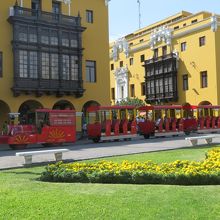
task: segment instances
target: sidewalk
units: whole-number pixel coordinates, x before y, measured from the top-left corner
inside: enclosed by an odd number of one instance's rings
[[[176,149],[186,147],[192,147],[190,143],[185,140],[185,136],[180,137],[162,138],[154,138],[145,140],[143,137],[138,137],[137,139],[130,141],[109,142],[103,143],[94,143],[90,140],[81,140],[74,144],[67,145],[66,144],[58,148],[66,148],[70,150],[70,151],[63,154],[63,160],[72,161],[82,160],[89,159],[107,157],[113,156],[139,153],[165,150]],[[0,169],[3,169],[19,167],[23,167],[24,159],[23,157],[16,157],[15,155],[17,151],[13,151],[8,148],[6,149],[0,150]],[[33,164],[40,164],[48,162],[54,162],[54,155],[52,154],[39,155],[33,156]],[[30,151],[52,149],[57,149],[55,148],[48,148],[38,147],[41,145],[35,145],[30,148],[18,152],[26,151]],[[220,144],[220,135],[218,138],[214,138],[213,141],[214,144]],[[208,145],[202,140],[198,140],[199,144],[204,145]]]

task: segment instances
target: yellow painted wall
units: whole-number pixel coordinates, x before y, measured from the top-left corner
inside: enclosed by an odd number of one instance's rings
[[[167,52],[168,54],[175,50],[179,55],[178,82],[178,102],[169,104],[182,104],[187,103],[197,105],[203,101],[210,101],[213,105],[220,104],[220,76],[219,78],[220,65],[217,61],[220,54],[220,26],[216,33],[212,31],[210,24],[211,20],[210,16],[213,14],[206,12],[200,12],[191,16],[190,12],[188,16],[174,22],[170,22],[169,26],[173,31],[172,34],[173,36],[171,45],[167,47]],[[129,70],[129,75],[130,77],[129,84],[135,84],[135,96],[144,100],[146,96],[141,96],[141,82],[144,82],[145,71],[140,61],[140,57],[143,53],[145,56],[145,60],[149,59],[153,57],[153,50],[149,47],[150,35],[152,32],[153,25],[150,26],[125,36],[128,44],[133,44],[130,48],[131,53],[127,59],[122,51],[119,54],[119,59],[115,63],[113,59],[110,59],[110,66],[114,63],[115,69],[118,67],[121,60],[126,64]],[[201,88],[200,75],[201,71],[207,71],[208,77],[208,88]],[[182,76],[187,73],[189,77],[189,90],[183,92],[183,81]],[[166,44],[162,41],[156,44],[155,48],[158,48],[160,57],[162,54],[162,47]],[[111,81],[111,88],[115,87],[114,70],[110,71]],[[199,47],[199,38],[204,36],[206,37],[206,42],[205,46]],[[181,52],[181,42],[187,42],[187,47],[186,51]],[[132,56],[134,59],[134,66],[129,66],[129,60]],[[166,19],[162,21],[155,23],[155,27],[167,21],[170,19]],[[110,44],[109,52],[111,56],[113,43]],[[172,29],[178,25],[180,29],[174,30]],[[197,23],[191,24],[194,19],[197,19]],[[208,27],[200,28],[206,25],[210,25]],[[182,13],[175,15],[178,17]],[[186,23],[186,27],[182,25]],[[143,42],[139,41],[143,38]],[[137,50],[134,52],[131,50]],[[185,16],[187,16],[186,12]]]
[[[218,27],[217,31],[215,33],[215,55],[216,53],[215,59],[217,71],[217,101],[219,105],[220,101],[220,27]],[[218,22],[220,22],[220,17],[218,17]]]
[[[3,78],[0,78],[0,100],[8,104],[11,112],[17,112],[22,103],[28,100],[35,100],[41,103],[46,108],[52,108],[54,104],[60,100],[66,100],[71,102],[77,111],[81,111],[84,104],[89,101],[93,100],[103,105],[110,105],[110,87],[109,64],[109,55],[108,50],[109,46],[108,35],[108,9],[105,5],[105,0],[72,0],[71,9],[71,16],[78,16],[78,12],[82,18],[81,25],[86,28],[82,35],[82,44],[84,49],[83,54],[83,65],[82,63],[84,86],[85,92],[82,98],[76,98],[73,96],[65,96],[58,98],[54,95],[38,97],[31,95],[25,95],[23,94],[17,97],[14,97],[11,89],[13,85],[13,57],[11,41],[12,39],[12,26],[7,20],[9,16],[9,7],[13,6],[16,0],[8,0],[0,3],[0,25],[1,29],[0,40],[0,49],[3,53]],[[96,60],[96,65],[97,83],[89,83],[85,82],[85,60]],[[50,12],[52,11],[52,0],[42,0],[42,10]],[[86,10],[93,10],[94,20],[93,24],[86,23]],[[31,8],[31,0],[23,0],[23,7]],[[62,3],[62,13],[68,16],[68,6]],[[0,116],[0,118],[5,118],[5,116]],[[78,124],[78,129],[80,129],[80,124]]]

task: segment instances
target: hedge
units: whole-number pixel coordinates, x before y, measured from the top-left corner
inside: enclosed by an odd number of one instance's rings
[[[171,163],[166,163],[158,164],[151,161],[141,162],[134,162],[124,161],[121,163],[116,163],[109,161],[104,161],[93,163],[89,162],[85,163],[67,163],[67,164],[60,162],[55,164],[51,164],[46,167],[40,178],[42,181],[61,182],[70,182],[93,183],[115,183],[138,184],[168,184],[191,185],[199,185],[220,184],[220,148],[208,151],[205,160],[199,162],[184,160],[183,161],[177,160]]]

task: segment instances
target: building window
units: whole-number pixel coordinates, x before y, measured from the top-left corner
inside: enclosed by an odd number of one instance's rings
[[[140,61],[143,62],[145,61],[145,55],[144,54],[140,56]]]
[[[200,47],[205,45],[205,36],[201,37],[199,39],[199,45]]]
[[[47,44],[48,46],[49,42],[49,30],[47,29],[43,29],[42,31],[41,40],[42,45],[43,44]]]
[[[184,23],[183,26],[184,28],[186,25],[186,23]]]
[[[49,79],[50,77],[49,71],[50,67],[49,62],[49,53],[44,53],[44,51],[41,55],[41,59],[42,73],[42,78],[45,79]]]
[[[139,43],[140,41],[140,43],[144,42],[144,39],[140,39]]]
[[[132,64],[133,66],[134,61],[133,57],[132,59],[131,57],[129,61],[131,66]]]
[[[51,31],[50,42],[51,45],[53,46],[57,46],[58,44],[58,32],[56,31]]]
[[[200,73],[201,79],[201,88],[205,88],[208,87],[208,80],[207,71],[204,71]]]
[[[71,56],[71,80],[78,80],[79,70],[79,65],[78,67],[79,63],[78,58],[77,56]]]
[[[167,54],[167,46],[163,46],[162,49],[162,56],[166,56]]]
[[[86,19],[87,23],[93,23],[93,11],[91,10],[86,10]]]
[[[62,34],[62,46],[69,47],[69,34],[64,32]]]
[[[197,22],[197,19],[193,20],[191,22],[192,24]]]
[[[111,88],[111,99],[114,100],[115,100],[115,88]]]
[[[69,56],[67,55],[62,55],[62,68],[63,66],[62,71],[63,69],[62,74],[62,79],[65,80],[70,80],[70,63]]]
[[[181,43],[181,51],[186,51],[186,42],[182,42],[184,43]]]
[[[157,48],[155,49],[154,50],[154,58],[158,58],[158,48]]]
[[[179,26],[175,26],[174,29],[175,30],[179,29]]]
[[[60,2],[54,1],[52,3],[52,13],[54,13],[56,17],[54,18],[58,18],[57,14],[58,16],[61,12],[61,6]]]
[[[3,54],[4,53],[0,52],[0,77],[3,77]]]
[[[135,88],[134,84],[131,84],[130,87],[130,95],[131,97],[135,97]]]
[[[133,43],[129,43],[130,48],[132,45],[133,47]]]
[[[123,67],[123,61],[120,61],[120,65],[119,63],[120,67]]]
[[[28,52],[24,50],[20,50],[19,53],[19,76],[22,78],[27,78],[28,76]]]
[[[35,28],[29,28],[29,42],[32,43],[37,43],[37,29]]]
[[[146,95],[146,90],[145,92],[146,89],[144,81],[142,84],[141,82],[141,95],[144,96]]]
[[[114,64],[111,64],[111,70],[114,70]]]
[[[31,8],[34,10],[41,10],[41,0],[32,0],[31,4]]]
[[[58,54],[51,54],[51,79],[59,79],[59,58]]]
[[[78,47],[78,43],[77,36],[78,35],[72,34],[70,36],[70,46],[74,48],[77,48]]]
[[[96,82],[96,61],[86,61],[86,81],[89,82],[94,82],[92,83]]]
[[[34,79],[38,78],[38,59],[37,52],[35,51],[30,51],[29,54],[29,68],[30,78],[36,78]]]
[[[28,40],[28,38],[27,27],[24,27],[20,26],[19,29],[18,40],[20,41],[27,42]]]
[[[183,76],[183,89],[184,91],[188,90],[188,75],[186,74],[184,75]]]

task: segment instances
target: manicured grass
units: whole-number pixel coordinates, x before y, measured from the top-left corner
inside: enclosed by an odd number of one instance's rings
[[[210,147],[205,146],[201,147],[197,146],[199,147],[187,148],[183,149],[171,150],[155,152],[146,153],[129,155],[113,157],[104,158],[104,160],[110,161],[109,160],[116,162],[120,162],[124,160],[135,161],[139,161],[143,162],[144,161],[151,160],[157,163],[170,162],[172,162],[178,159],[179,160],[202,161],[201,160],[205,159],[205,153],[209,150],[215,148],[215,147],[210,148]],[[88,160],[95,162],[95,161],[99,161],[101,159],[98,159],[94,160]]]
[[[85,184],[53,183],[41,182],[37,180],[44,167],[29,168],[4,171],[0,173],[0,219],[84,219],[151,219],[191,219],[206,219],[215,220],[219,219],[220,213],[220,186],[180,186],[158,185],[125,185]],[[209,148],[196,148],[179,150],[167,151],[156,153],[142,154],[123,157],[111,158],[111,160],[118,161],[126,159],[129,160],[146,160],[150,159],[159,162],[166,162],[178,159],[197,159],[199,160],[204,158],[204,154]]]

